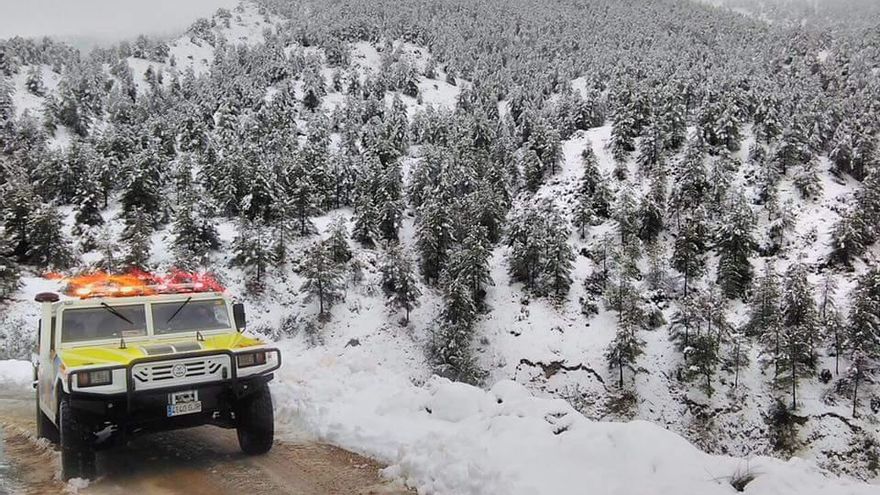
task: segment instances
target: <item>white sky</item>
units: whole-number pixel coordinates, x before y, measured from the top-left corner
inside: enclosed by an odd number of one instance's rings
[[[169,35],[181,32],[199,17],[208,17],[221,7],[231,8],[238,4],[237,0],[0,0],[0,39],[16,36],[29,37],[51,36],[71,42],[83,48],[99,44],[104,45],[135,37],[139,34],[156,35]]]

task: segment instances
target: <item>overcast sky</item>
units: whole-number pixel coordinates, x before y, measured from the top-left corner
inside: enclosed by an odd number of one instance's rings
[[[105,45],[142,34],[155,35],[169,35],[181,32],[199,17],[208,17],[220,7],[232,8],[237,4],[237,0],[0,0],[0,39],[16,36],[31,37],[53,36],[73,43],[83,48],[98,44]]]

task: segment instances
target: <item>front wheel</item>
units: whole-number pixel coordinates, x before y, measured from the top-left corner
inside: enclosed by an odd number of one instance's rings
[[[64,481],[76,478],[94,479],[95,475],[95,453],[92,447],[89,431],[78,423],[70,405],[69,398],[65,396],[61,400],[59,406],[58,422],[60,433],[61,455],[62,467],[61,474]]]
[[[237,433],[241,450],[245,453],[251,455],[257,455],[266,453],[271,449],[274,437],[274,414],[271,396],[268,386],[264,385],[257,391],[239,401],[236,413],[238,423],[237,428]]]

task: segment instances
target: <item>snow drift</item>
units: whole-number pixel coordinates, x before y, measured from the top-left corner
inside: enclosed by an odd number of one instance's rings
[[[615,423],[590,421],[562,400],[533,397],[521,384],[502,380],[488,391],[433,376],[421,385],[391,366],[373,364],[365,350],[316,348],[304,350],[285,344],[286,365],[274,389],[281,423],[297,422],[322,440],[389,462],[385,475],[403,480],[423,494],[505,494],[688,494],[703,495],[736,493],[733,483],[748,480],[743,491],[752,494],[876,494],[878,488],[827,476],[812,463],[796,458],[786,462],[767,457],[744,459],[705,454],[678,435],[648,422]]]

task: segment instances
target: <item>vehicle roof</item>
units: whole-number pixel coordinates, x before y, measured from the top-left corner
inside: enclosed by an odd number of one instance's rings
[[[130,296],[118,296],[79,298],[67,296],[62,296],[61,300],[53,304],[53,310],[58,310],[62,308],[77,307],[90,307],[99,306],[103,303],[113,306],[129,304],[142,304],[148,302],[168,302],[183,301],[189,298],[195,301],[200,300],[223,298],[228,299],[227,294],[220,292],[187,292],[185,293],[173,293]]]

